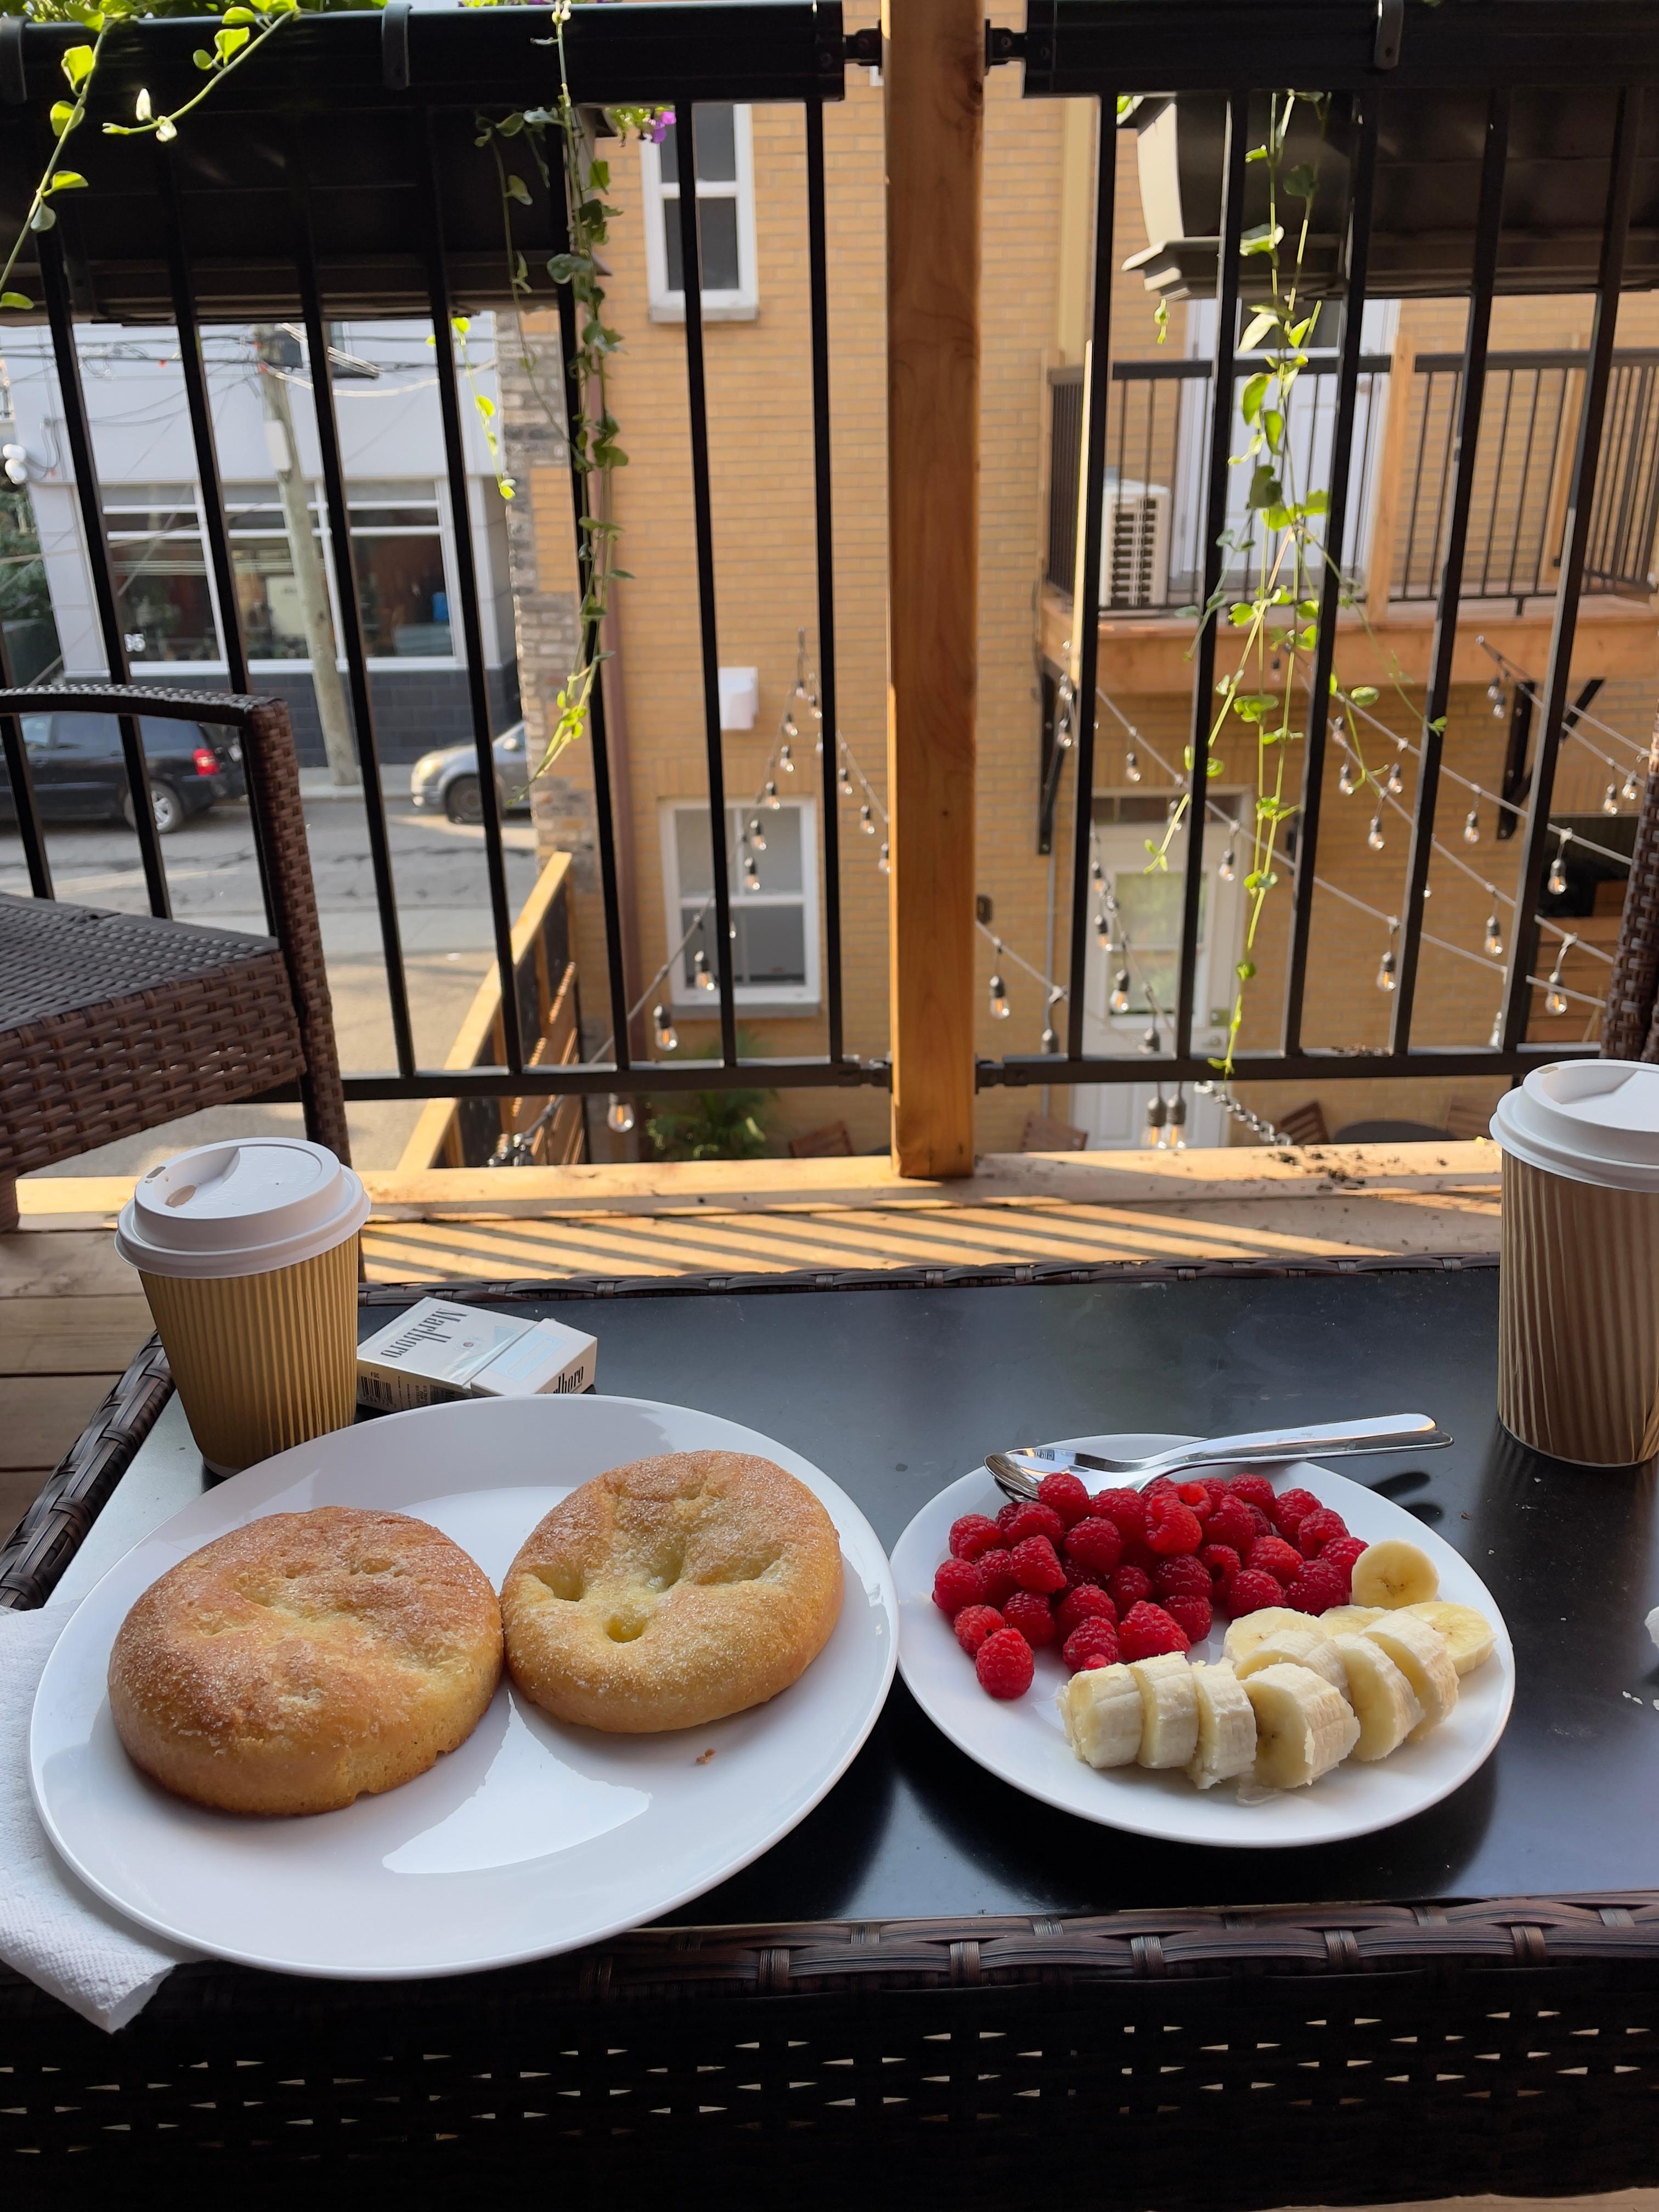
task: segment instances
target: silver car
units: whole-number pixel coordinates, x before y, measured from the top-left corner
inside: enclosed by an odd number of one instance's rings
[[[444,811],[452,822],[477,825],[483,819],[476,746],[469,743],[428,753],[416,761],[410,775],[410,798],[416,809]],[[521,720],[495,736],[493,745],[499,805],[502,812],[529,807],[526,726]]]

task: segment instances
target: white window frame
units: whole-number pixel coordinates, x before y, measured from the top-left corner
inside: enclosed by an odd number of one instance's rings
[[[729,198],[736,202],[739,283],[736,289],[702,289],[702,312],[704,321],[753,320],[759,315],[750,107],[746,104],[732,103],[736,180],[696,179],[699,200]],[[685,308],[684,290],[669,289],[665,226],[669,221],[679,222],[679,185],[664,182],[659,147],[644,139],[641,144],[649,314],[652,321],[684,322]]]
[[[730,896],[732,916],[747,908],[799,906],[804,917],[805,981],[802,984],[734,982],[734,1003],[740,1007],[811,1008],[819,1006],[821,991],[818,866],[816,799],[784,800],[777,811],[793,811],[799,817],[802,866],[800,891],[747,891],[740,864],[731,870]],[[675,817],[688,812],[707,820],[707,800],[667,801],[660,805],[659,824],[665,907],[665,953],[672,955],[669,976],[672,1005],[683,1013],[717,1012],[719,997],[686,982],[684,953],[676,951],[686,928],[679,881]],[[727,804],[735,842],[757,808],[751,805]],[[759,810],[764,825],[769,810]]]

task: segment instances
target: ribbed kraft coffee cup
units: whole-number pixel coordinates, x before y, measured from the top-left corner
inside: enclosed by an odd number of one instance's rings
[[[1640,1464],[1659,1453],[1659,1066],[1581,1060],[1537,1069],[1500,1103],[1491,1133],[1504,1150],[1501,1232],[1498,1410],[1503,1426],[1524,1444],[1560,1460],[1588,1467],[1620,1468]]]
[[[369,1206],[361,1181],[325,1147],[301,1139],[265,1138],[196,1148],[149,1171],[121,1214],[116,1249],[138,1269],[193,1436],[210,1473],[223,1476],[353,1421],[356,1399],[356,1296],[360,1231]]]

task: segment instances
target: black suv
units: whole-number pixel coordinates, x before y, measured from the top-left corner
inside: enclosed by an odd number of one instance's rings
[[[134,819],[117,718],[112,714],[56,712],[22,717],[22,728],[39,811],[47,822]],[[219,800],[241,799],[246,793],[240,741],[224,731],[208,731],[193,722],[141,716],[139,722],[156,829],[165,836]],[[15,810],[3,761],[0,761],[0,820],[15,820]]]

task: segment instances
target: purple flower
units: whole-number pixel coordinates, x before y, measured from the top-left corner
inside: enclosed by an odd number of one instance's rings
[[[645,126],[644,135],[652,143],[661,146],[668,131],[675,124],[675,114],[672,107],[663,110]]]

